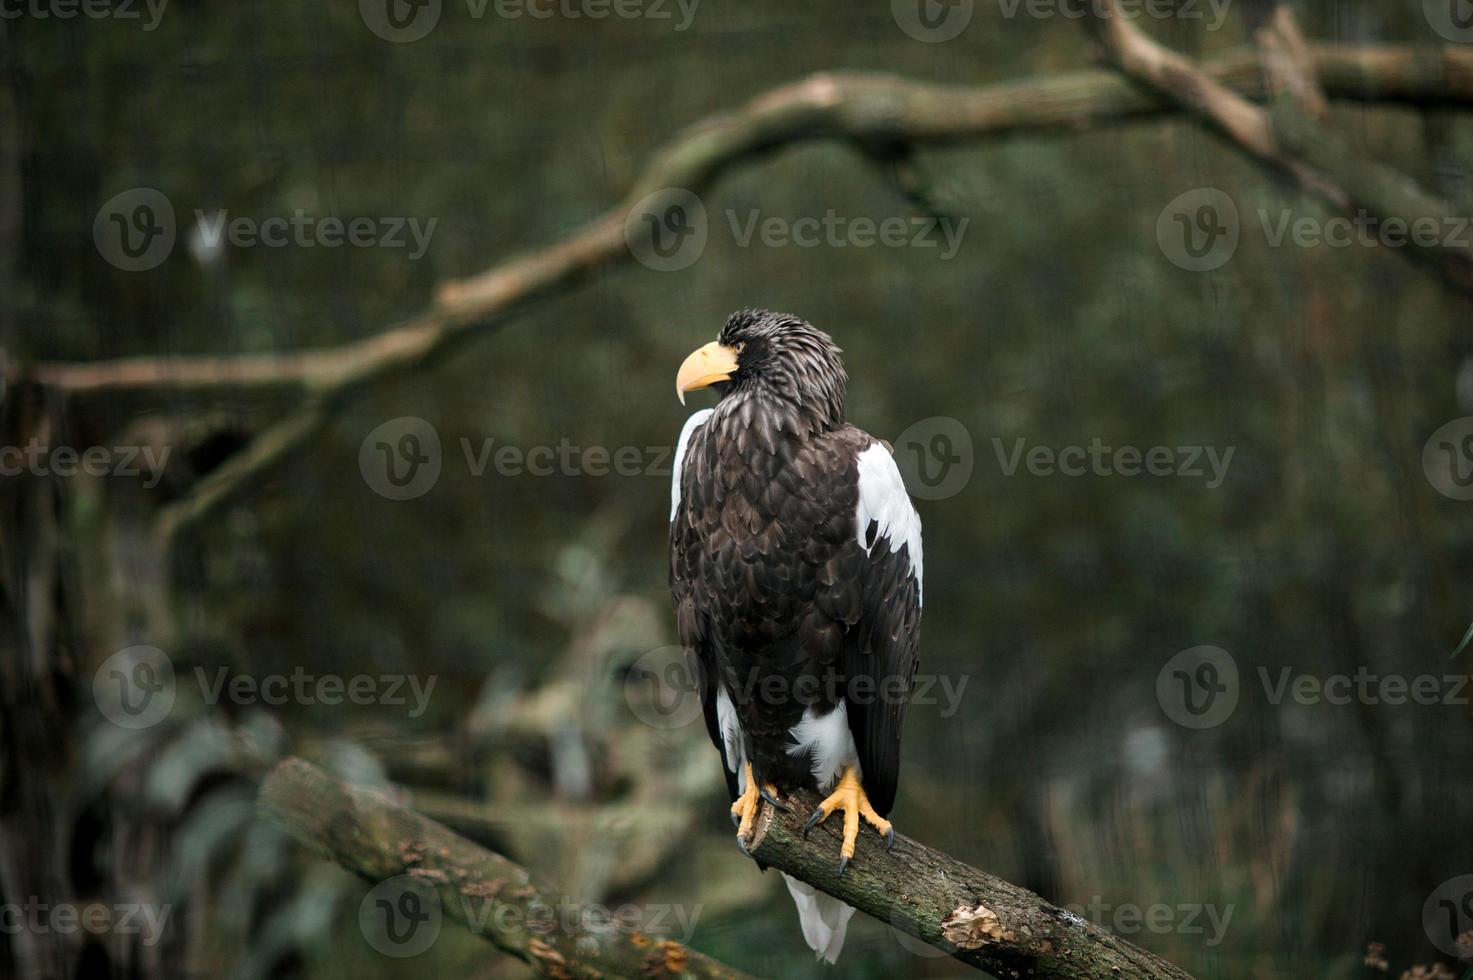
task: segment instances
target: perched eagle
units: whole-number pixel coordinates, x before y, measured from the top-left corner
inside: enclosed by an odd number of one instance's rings
[[[732,314],[715,341],[692,353],[679,368],[676,385],[682,404],[687,392],[711,386],[720,395],[716,407],[694,413],[683,426],[674,460],[670,537],[670,581],[680,641],[695,661],[708,733],[722,756],[739,844],[746,850],[761,800],[777,807],[784,792],[806,787],[828,795],[807,821],[809,828],[840,810],[845,814],[839,873],[851,860],[862,820],[893,842],[889,813],[896,795],[901,729],[917,661],[922,594],[921,526],[887,445],[844,421],[846,372],[832,338],[794,315],[754,310]],[[820,957],[832,963],[840,950],[853,908],[784,875],[801,915],[804,938]]]

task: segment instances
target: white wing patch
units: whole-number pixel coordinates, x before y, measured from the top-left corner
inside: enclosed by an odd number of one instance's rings
[[[744,783],[745,778],[743,734],[732,702],[723,684],[718,691],[717,700],[717,713],[718,729],[722,736],[724,748],[723,755],[727,768],[738,775],[739,783]]]
[[[693,413],[685,423],[679,436],[675,450],[672,467],[672,477],[670,521],[674,521],[681,498],[681,481],[684,458],[691,438],[695,430],[710,417],[715,409],[709,408]]]
[[[849,766],[859,770],[857,751],[847,720],[847,707],[841,700],[836,707],[826,715],[817,715],[812,706],[808,706],[798,724],[790,730],[790,736],[795,744],[787,748],[788,754],[796,756],[811,752],[811,770],[820,791],[827,792],[840,776],[844,767]]]
[[[868,553],[872,550],[866,540],[869,526],[872,521],[878,524],[878,537],[888,538],[890,550],[896,552],[906,545],[912,573],[916,577],[918,605],[923,591],[923,561],[920,520],[908,496],[902,478],[889,450],[883,443],[877,442],[857,456],[859,491],[859,498],[856,510],[856,528],[859,544]]]

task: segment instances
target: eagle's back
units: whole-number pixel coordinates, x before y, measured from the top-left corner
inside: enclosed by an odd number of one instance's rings
[[[881,814],[893,804],[901,719],[915,665],[920,609],[920,527],[886,445],[850,424],[815,433],[755,427],[738,412],[693,415],[683,434],[672,493],[670,581],[681,641],[697,658],[711,739],[723,753],[730,789],[736,794],[737,751],[778,786],[823,787],[844,764],[861,764],[867,792]]]

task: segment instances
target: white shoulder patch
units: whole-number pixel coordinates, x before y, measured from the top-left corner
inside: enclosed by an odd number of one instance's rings
[[[859,497],[856,512],[856,530],[859,544],[868,554],[871,550],[866,541],[868,528],[872,521],[878,524],[878,536],[888,539],[891,552],[907,546],[911,569],[916,579],[919,604],[923,588],[923,561],[920,520],[909,498],[900,473],[887,447],[883,443],[877,442],[858,455]]]
[[[685,423],[680,433],[674,453],[672,468],[671,502],[670,521],[674,521],[681,497],[681,480],[684,458],[690,440],[695,430],[711,416],[715,409],[707,408],[692,414]]]

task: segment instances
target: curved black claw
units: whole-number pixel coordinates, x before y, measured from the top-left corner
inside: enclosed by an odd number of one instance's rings
[[[760,791],[761,798],[769,804],[780,811],[785,812],[789,812],[789,807],[778,800],[768,788],[764,786]]]
[[[733,825],[739,827],[741,822],[741,818],[740,814],[736,813],[732,813],[731,818]]]
[[[886,848],[887,852],[893,849],[895,841],[895,833],[893,826],[885,833]]]
[[[811,830],[824,818],[823,810],[820,808],[814,810],[805,823],[803,829],[803,836],[806,840]]]
[[[750,856],[750,853],[747,842],[739,833],[736,837],[736,841],[740,850],[741,850],[744,855]]]
[[[849,865],[851,859],[848,857],[842,857],[837,873],[839,877],[843,876]]]

